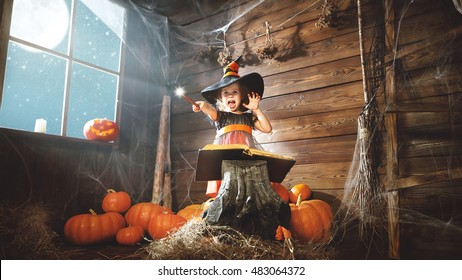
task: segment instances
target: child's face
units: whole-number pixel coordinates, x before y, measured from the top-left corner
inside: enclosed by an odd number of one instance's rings
[[[223,104],[226,108],[227,111],[233,112],[240,111],[240,107],[242,102],[242,94],[240,90],[239,84],[235,83],[221,89],[220,99]]]

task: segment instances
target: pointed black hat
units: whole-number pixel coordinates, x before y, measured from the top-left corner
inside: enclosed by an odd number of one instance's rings
[[[219,90],[234,83],[238,81],[246,87],[252,92],[258,93],[263,98],[264,84],[263,79],[260,74],[256,73],[252,73],[245,75],[241,77],[238,73],[239,67],[239,60],[241,59],[241,55],[238,58],[223,68],[224,74],[220,81],[209,86],[201,91],[202,96],[211,104],[215,104],[217,99],[217,94]]]

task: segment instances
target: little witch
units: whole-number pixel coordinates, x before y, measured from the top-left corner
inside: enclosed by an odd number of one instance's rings
[[[217,130],[217,132],[214,144],[224,145],[225,144],[244,144],[252,148],[262,149],[253,136],[251,132],[255,129],[265,133],[269,133],[273,130],[271,124],[266,116],[260,109],[260,101],[263,95],[264,87],[263,78],[257,73],[251,73],[241,77],[238,73],[240,56],[224,68],[224,75],[220,81],[206,88],[201,92],[203,96],[208,102],[200,101],[195,102],[200,106],[192,105],[193,112],[202,112],[208,116]],[[209,181],[208,183],[206,195],[213,197],[217,195],[220,185],[220,181]]]

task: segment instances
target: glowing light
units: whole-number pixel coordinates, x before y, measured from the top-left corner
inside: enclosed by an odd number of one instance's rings
[[[178,96],[183,96],[185,93],[185,89],[182,87],[180,86],[175,89],[175,94]]]
[[[200,107],[197,103],[187,96],[185,94],[185,89],[182,87],[180,86],[175,89],[175,94],[182,97],[188,102],[193,105],[197,107]]]
[[[69,14],[69,10],[64,0],[14,0],[11,34],[12,35],[46,48],[52,49],[59,45],[66,36],[68,32],[70,15]],[[26,49],[30,51],[38,51],[31,48]]]

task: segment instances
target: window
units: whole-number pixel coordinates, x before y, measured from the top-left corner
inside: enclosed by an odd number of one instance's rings
[[[14,0],[6,61],[4,79],[2,101],[0,109],[0,126],[29,131],[34,131],[36,119],[46,119],[46,133],[65,136],[83,138],[83,127],[87,121],[96,118],[116,119],[118,94],[119,90],[121,62],[123,58],[122,37],[125,17],[124,9],[107,0]]]

